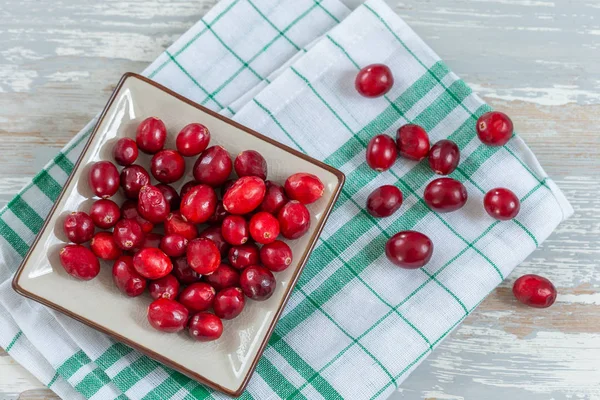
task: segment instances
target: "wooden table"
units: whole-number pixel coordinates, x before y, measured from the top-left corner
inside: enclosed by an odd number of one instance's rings
[[[387,0],[443,59],[493,106],[508,113],[549,174],[556,180],[576,209],[575,215],[566,222],[499,287],[405,382],[392,399],[589,399],[600,399],[600,110],[600,2],[593,0],[406,0],[402,2]],[[0,3],[0,206],[4,205],[86,123],[102,108],[119,76],[126,71],[140,71],[212,6],[215,0],[63,0],[5,0]],[[556,304],[548,310],[530,309],[516,304],[509,290],[515,278],[525,273],[540,273],[552,279],[561,293]],[[54,398],[41,384],[0,350],[0,399]]]

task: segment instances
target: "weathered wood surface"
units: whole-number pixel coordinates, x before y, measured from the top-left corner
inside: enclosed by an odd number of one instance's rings
[[[600,177],[600,2],[577,0],[470,0],[402,1],[388,0],[398,13],[464,78],[492,105],[510,114],[519,130],[545,168],[569,197],[577,212],[497,289],[405,382],[392,399],[595,399],[600,397]],[[213,0],[62,0],[5,0],[0,3],[0,206],[4,205],[83,125],[102,108],[119,76],[126,71],[139,71],[215,4]],[[517,306],[509,290],[516,276],[531,272],[546,275],[556,283],[561,294],[556,305],[544,311]],[[0,352],[0,399],[51,398],[52,394],[5,354]]]

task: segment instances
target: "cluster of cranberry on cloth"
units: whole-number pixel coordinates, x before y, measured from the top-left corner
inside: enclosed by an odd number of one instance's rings
[[[429,165],[436,174],[444,176],[451,174],[460,163],[460,150],[456,143],[448,139],[441,140],[431,146],[427,132],[420,126],[408,123],[397,130],[396,139],[384,134],[377,135],[369,141],[366,152],[366,161],[371,168],[379,172],[390,169],[399,155],[409,160],[418,161],[428,158]],[[388,259],[397,266],[409,269],[421,268],[428,263],[433,253],[434,246],[429,237],[418,231],[402,231],[391,237],[386,244],[385,252]],[[439,213],[453,212],[462,208],[467,202],[468,194],[465,186],[458,180],[448,177],[443,177],[432,180],[425,188],[423,199],[430,209]],[[548,307],[553,304],[556,298],[556,289],[548,279],[535,275],[525,275],[515,282],[513,291],[517,300],[534,307]],[[504,146],[513,135],[513,124],[510,118],[502,112],[492,111],[482,115],[476,123],[477,136],[487,146]],[[391,70],[383,64],[372,64],[359,71],[355,81],[355,87],[361,95],[371,98],[383,96],[392,88],[394,81]],[[519,199],[510,189],[499,187],[488,191],[484,197],[483,206],[488,215],[500,221],[511,220],[518,215],[520,208]],[[366,206],[369,213],[374,217],[379,218],[391,216],[401,207],[403,199],[402,191],[394,185],[384,185],[374,190],[368,197]]]
[[[273,272],[283,271],[291,265],[293,256],[290,246],[277,238],[298,239],[310,229],[310,214],[306,206],[323,196],[324,186],[317,176],[307,173],[297,173],[287,178],[283,186],[267,180],[267,163],[260,153],[253,150],[242,151],[233,162],[226,149],[220,146],[209,146],[210,133],[204,125],[193,123],[183,128],[176,138],[176,150],[164,149],[167,133],[164,123],[159,118],[149,117],[137,127],[136,139],[120,138],[113,149],[114,162],[124,167],[121,171],[110,161],[99,161],[91,166],[87,181],[94,194],[101,198],[93,203],[88,213],[75,211],[66,217],[63,227],[70,244],[60,250],[60,261],[66,272],[78,279],[91,280],[100,272],[99,259],[114,261],[112,273],[116,286],[127,296],[136,297],[148,290],[153,300],[148,309],[148,321],[156,329],[167,332],[178,332],[188,326],[190,335],[200,341],[218,340],[223,330],[222,319],[233,319],[242,312],[247,298],[258,301],[269,299],[277,286]],[[193,167],[194,181],[186,182],[178,193],[170,184],[180,180],[185,174],[185,157],[199,156]],[[153,155],[149,172],[142,166],[134,163],[138,157],[138,150]],[[118,192],[120,187],[127,199],[121,206],[109,199]],[[163,225],[164,235],[154,232]],[[160,183],[153,186],[150,174]],[[208,224],[201,232],[199,224]],[[95,232],[96,228],[113,231]],[[237,178],[229,179],[234,170]],[[90,248],[83,246],[90,240]]]

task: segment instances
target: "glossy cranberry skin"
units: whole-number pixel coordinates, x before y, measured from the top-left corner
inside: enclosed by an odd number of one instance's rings
[[[88,176],[88,182],[90,187],[95,195],[101,198],[108,198],[114,195],[118,191],[119,185],[119,173],[115,165],[108,161],[100,161],[95,163],[94,163],[90,169]]]
[[[137,200],[140,191],[143,186],[150,184],[150,176],[146,170],[142,167],[140,165],[134,164],[123,169],[120,175],[120,184],[123,189],[124,193],[127,198]]]
[[[224,197],[226,193],[237,180],[238,179],[227,179],[229,180],[225,181],[221,187],[221,197]]]
[[[284,186],[286,194],[290,199],[299,201],[304,204],[309,204],[318,200],[324,194],[324,186],[320,179],[315,175],[307,173],[297,173],[287,178]]]
[[[211,216],[207,222],[210,224],[220,224],[224,221],[225,217],[229,215],[225,209],[222,203],[222,201],[218,201],[215,210],[214,214]]]
[[[495,188],[486,193],[484,197],[484,207],[486,211],[491,217],[501,221],[510,220],[516,217],[520,210],[520,202],[517,196],[511,191],[505,188]]]
[[[526,305],[537,308],[547,308],[554,304],[557,296],[557,290],[551,281],[541,276],[533,274],[530,274],[519,277],[515,282],[513,286],[513,293],[517,300]]]
[[[133,258],[130,256],[122,256],[117,259],[113,265],[112,272],[113,280],[118,289],[123,293],[130,297],[135,297],[140,295],[145,291],[147,284],[146,279],[138,273],[133,266]]]
[[[63,225],[63,229],[69,241],[79,244],[86,242],[92,239],[95,229],[94,223],[91,217],[84,212],[73,212],[65,217]]]
[[[283,237],[287,239],[297,239],[306,233],[310,227],[310,214],[307,208],[300,202],[292,200],[287,203],[279,212],[277,217],[280,225],[280,232]]]
[[[139,192],[138,205],[137,203],[138,211],[142,217],[153,223],[159,223],[165,221],[170,212],[170,207],[164,196],[160,190],[154,186],[150,185],[143,186]]]
[[[98,260],[91,250],[81,245],[68,245],[61,249],[59,256],[61,264],[68,274],[80,280],[90,280],[97,276],[100,270],[100,265]]]
[[[492,111],[483,114],[478,120],[476,126],[478,138],[485,144],[489,146],[503,146],[509,141],[513,133],[513,124],[510,118],[504,113],[496,111]]]
[[[118,165],[125,166],[130,165],[134,163],[138,156],[138,150],[136,142],[130,138],[122,138],[118,140],[113,148],[113,157]]]
[[[104,229],[108,229],[113,227],[121,217],[121,212],[119,207],[116,203],[111,200],[105,199],[99,199],[93,203],[90,209],[90,216],[94,224],[99,228]]]
[[[238,269],[242,269],[248,266],[258,264],[259,262],[259,249],[255,244],[251,243],[247,243],[240,246],[235,246],[230,249],[228,253],[228,258],[231,266]]]
[[[183,284],[190,284],[199,281],[201,277],[201,275],[192,270],[187,262],[187,257],[183,256],[184,257],[178,257],[173,259],[174,268],[173,273],[178,280]]]
[[[467,191],[464,185],[460,182],[451,178],[438,178],[429,183],[425,189],[423,198],[426,204],[433,210],[440,213],[451,212],[460,209],[466,204],[468,197]]]
[[[266,191],[266,187],[263,180],[254,176],[246,176],[240,178],[228,189],[223,198],[223,205],[226,211],[232,214],[241,215],[249,213],[257,208],[263,201]]]
[[[425,266],[429,261],[433,252],[433,243],[427,236],[419,232],[413,231],[403,231],[394,235],[387,241],[385,249],[386,255],[389,261],[402,268],[409,269],[415,269]]]
[[[192,313],[205,311],[212,307],[216,293],[215,289],[209,284],[202,282],[198,282],[192,284],[183,290],[180,295],[178,300],[182,304]]]
[[[171,212],[179,209],[181,199],[179,195],[175,189],[172,186],[162,183],[155,186],[161,191],[161,192],[169,205]]]
[[[144,234],[140,225],[134,219],[121,219],[115,226],[113,230],[113,235],[116,245],[123,250],[131,250],[135,248],[139,248],[143,244]]]
[[[265,244],[271,243],[275,241],[279,235],[280,231],[279,223],[278,219],[268,212],[259,212],[252,216],[249,225],[250,236],[258,243]]]
[[[150,232],[144,234],[144,239],[141,246],[140,245],[140,249],[147,248],[160,248],[160,244],[163,237],[162,235],[156,233]]]
[[[191,189],[183,196],[180,207],[180,211],[185,220],[197,224],[207,222],[215,212],[217,201],[217,197],[213,188],[207,185],[202,184],[196,186]]]
[[[186,252],[187,260],[190,267],[199,274],[203,275],[207,275],[214,272],[219,266],[221,262],[221,256],[218,248],[212,240],[205,238],[199,238],[189,241]]]
[[[218,291],[225,289],[230,287],[239,286],[239,272],[232,267],[226,264],[221,264],[216,271],[211,274],[204,277],[204,280]]]
[[[366,152],[366,161],[369,166],[376,171],[380,172],[385,171],[392,167],[397,157],[397,149],[395,141],[388,135],[381,134],[374,137],[369,141]]]
[[[154,227],[154,224],[142,217],[139,213],[137,209],[137,201],[128,200],[123,203],[121,207],[121,215],[123,219],[130,219],[134,220],[139,224],[142,229],[143,233],[148,233],[152,231]]]
[[[244,294],[251,299],[259,301],[266,300],[271,297],[276,287],[276,281],[271,271],[263,266],[257,265],[246,267],[240,274],[240,285]]]
[[[185,195],[187,193],[194,187],[199,185],[200,183],[196,181],[189,181],[185,183],[180,190],[180,198],[183,198]]]
[[[165,233],[167,235],[181,235],[189,241],[198,237],[198,230],[195,224],[191,222],[184,220],[179,211],[172,213],[167,217],[164,223]]]
[[[450,140],[444,140],[437,141],[431,148],[428,157],[429,164],[431,168],[436,174],[443,175],[448,175],[456,169],[460,160],[460,151],[456,143]]]
[[[229,244],[234,245],[240,245],[246,243],[249,237],[248,223],[245,218],[237,215],[228,215],[224,220],[222,224],[222,233],[223,237]]]
[[[430,144],[427,132],[420,126],[412,124],[408,124],[399,128],[397,132],[396,141],[399,153],[402,157],[417,161],[420,161],[428,155],[430,148]]]
[[[266,186],[266,191],[265,196],[259,208],[260,211],[265,211],[277,216],[278,211],[289,201],[282,186],[268,180],[264,182]]]
[[[207,149],[200,155],[193,168],[193,173],[194,179],[200,183],[215,187],[222,185],[229,177],[232,171],[233,164],[228,152],[222,146],[212,146]]]
[[[179,257],[185,254],[188,241],[185,237],[177,234],[173,234],[171,235],[167,235],[162,238],[160,244],[160,249],[166,254],[171,257]]]
[[[244,150],[235,158],[234,165],[235,171],[238,177],[249,176],[256,176],[264,180],[266,179],[268,171],[267,163],[263,156],[259,152],[252,150]]]
[[[149,154],[153,154],[162,149],[165,143],[167,135],[166,125],[157,117],[149,117],[140,123],[137,129],[136,136],[136,143],[140,151]]]
[[[196,156],[206,149],[210,141],[210,132],[204,125],[197,123],[192,123],[185,126],[179,133],[176,139],[176,147],[180,154],[186,157]]]
[[[122,253],[121,249],[117,245],[114,240],[113,234],[110,232],[98,232],[92,239],[90,245],[91,251],[99,258],[105,260],[114,260],[118,258]]]
[[[265,267],[274,272],[279,272],[285,270],[291,265],[293,258],[292,250],[284,241],[277,240],[269,244],[264,245],[260,250],[260,258],[261,262]]]
[[[401,207],[403,199],[402,192],[396,186],[390,185],[383,185],[372,192],[367,199],[366,208],[370,215],[378,218],[387,217],[393,214]]]
[[[175,300],[179,293],[180,287],[180,283],[176,277],[171,274],[165,276],[156,280],[151,280],[148,286],[150,295],[153,299],[164,298]]]
[[[205,229],[199,234],[199,238],[205,238],[211,240],[217,247],[222,257],[225,257],[228,251],[229,251],[230,245],[225,239],[222,232],[222,227],[217,225],[213,225],[215,226],[210,226]]]
[[[232,287],[225,289],[218,292],[215,298],[213,308],[216,315],[221,318],[227,320],[233,319],[241,313],[245,304],[245,299],[242,290],[238,287]]]
[[[215,315],[207,312],[202,312],[195,315],[190,319],[189,326],[189,333],[191,337],[198,341],[203,342],[213,341],[219,339],[221,336],[223,331],[223,327],[221,319]]]
[[[363,97],[373,98],[385,95],[392,87],[394,83],[394,79],[391,70],[385,64],[371,64],[361,69],[357,75],[355,81],[355,88]]]
[[[167,275],[172,271],[173,267],[171,260],[164,252],[156,248],[144,248],[134,255],[133,260],[134,267],[139,274],[149,279],[155,280],[163,277]]]
[[[175,150],[166,149],[160,151],[153,156],[151,162],[151,172],[155,179],[163,183],[172,183],[180,179],[185,174],[185,161],[182,155],[181,155]]]
[[[148,320],[151,326],[160,331],[172,333],[180,331],[184,329],[188,320],[189,312],[183,305],[173,300],[166,298],[160,298],[153,301],[148,308]]]

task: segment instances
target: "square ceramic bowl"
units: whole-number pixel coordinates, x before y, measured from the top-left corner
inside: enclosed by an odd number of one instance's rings
[[[122,78],[104,110],[97,125],[53,209],[15,276],[13,286],[18,293],[44,304],[99,330],[202,383],[231,395],[240,395],[248,383],[278,319],[332,209],[344,183],[344,175],[339,171],[217,114],[141,76],[129,73]],[[317,175],[325,185],[325,191],[321,199],[308,206],[312,218],[310,230],[302,238],[288,242],[294,253],[293,264],[286,270],[276,274],[277,288],[271,298],[264,302],[247,301],[244,311],[235,319],[224,322],[224,333],[218,341],[204,343],[194,341],[185,330],[177,334],[162,333],[151,328],[146,318],[146,310],[152,299],[147,293],[139,297],[129,298],[119,292],[112,281],[112,263],[104,261],[99,276],[90,281],[79,281],[69,276],[60,265],[58,253],[67,242],[62,230],[63,219],[72,211],[87,211],[94,200],[86,179],[89,166],[98,160],[112,160],[111,153],[114,143],[121,137],[135,138],[136,125],[149,116],[158,116],[164,121],[169,132],[166,148],[175,148],[175,138],[180,129],[192,121],[206,125],[211,133],[211,145],[219,144],[228,150],[233,157],[243,150],[252,149],[260,152],[267,160],[269,169],[268,178],[282,184],[288,176],[297,172],[307,172]],[[186,176],[174,185],[177,190],[192,177],[193,157],[186,160]],[[149,166],[150,156],[141,154],[136,163]],[[112,198],[121,205],[124,197],[119,193]]]

